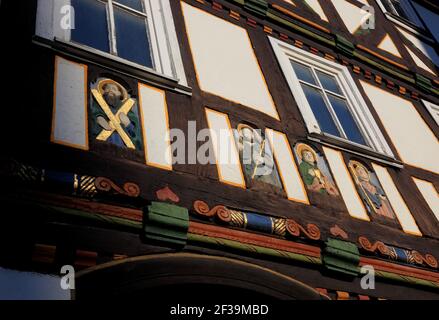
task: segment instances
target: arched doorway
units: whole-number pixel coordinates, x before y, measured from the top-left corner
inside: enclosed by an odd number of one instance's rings
[[[149,296],[160,299],[162,297],[168,299],[173,297],[185,300],[209,300],[217,298],[248,300],[260,299],[277,300],[290,300],[294,299],[313,300],[325,299],[316,290],[302,283],[282,274],[256,265],[230,258],[187,253],[174,253],[143,256],[103,264],[77,273],[75,298],[79,300],[101,298],[123,298]]]

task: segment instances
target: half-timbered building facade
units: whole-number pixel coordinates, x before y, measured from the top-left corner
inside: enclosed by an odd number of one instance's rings
[[[169,295],[199,297],[220,295],[288,299],[439,299],[439,108],[438,3],[427,0],[42,0],[20,1],[4,0],[0,2],[4,73],[1,169],[2,202],[0,276],[19,282],[26,278],[33,283],[36,297],[52,292],[58,298],[130,297],[154,292],[157,297]],[[66,267],[72,266],[76,276],[75,290],[67,291],[57,287]]]

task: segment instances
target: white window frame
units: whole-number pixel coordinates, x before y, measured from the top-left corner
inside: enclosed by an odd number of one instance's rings
[[[439,105],[433,103],[425,100],[422,100],[422,101],[424,105],[431,115],[439,127]]]
[[[36,35],[49,40],[64,42],[101,56],[127,64],[151,73],[158,74],[176,81],[183,86],[187,86],[187,81],[185,76],[184,69],[176,33],[169,0],[142,0],[146,12],[141,15],[147,18],[149,40],[151,48],[151,54],[154,66],[150,68],[122,58],[116,55],[115,38],[114,16],[112,10],[115,0],[98,0],[103,3],[108,3],[107,8],[107,22],[109,26],[108,34],[109,38],[110,53],[101,51],[97,49],[75,42],[71,41],[71,31],[62,29],[60,21],[63,17],[61,13],[61,7],[72,4],[70,0],[38,0],[36,27]],[[139,13],[135,10],[118,3],[117,6],[128,11]]]
[[[419,36],[421,36],[431,41],[431,38],[420,32],[419,33],[419,29],[423,31],[426,30],[421,20],[417,15],[415,9],[409,1],[411,0],[401,0],[401,3],[404,9],[405,9],[411,20],[408,21],[405,18],[401,17],[393,12],[388,11],[382,1],[387,1],[385,0],[376,0],[380,8],[387,18],[387,19]],[[415,25],[418,29],[414,28]]]
[[[373,116],[355,83],[347,67],[315,55],[292,45],[272,37],[268,37],[270,41],[291,91],[299,107],[309,133],[315,133],[337,139],[351,145],[367,150],[376,152],[392,158],[396,158],[393,153],[377,124]],[[346,97],[351,113],[355,120],[368,146],[364,146],[346,139],[334,136],[323,132],[320,128],[309,103],[302,89],[300,82],[295,73],[291,64],[291,59],[303,64],[320,70],[337,78],[342,90]]]

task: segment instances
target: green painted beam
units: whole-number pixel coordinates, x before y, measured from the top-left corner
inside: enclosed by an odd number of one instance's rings
[[[233,249],[253,254],[257,254],[301,262],[316,266],[320,266],[323,264],[321,259],[304,255],[278,250],[252,245],[240,243],[236,241],[219,238],[209,237],[201,235],[188,233],[188,243],[201,244],[199,243],[216,246],[220,248]],[[413,286],[413,285],[426,287],[435,289],[439,289],[439,284],[434,282],[413,277],[404,276],[388,272],[380,271],[375,271],[376,276],[380,278],[397,282]]]
[[[300,26],[300,25],[293,23],[281,17],[278,12],[272,9],[269,9],[267,13],[267,18],[279,23],[282,27],[290,28],[298,32],[308,36],[313,39],[320,42],[324,43],[332,47],[335,47],[335,40],[326,38],[314,32],[310,29],[305,28]]]
[[[376,277],[377,277],[402,283],[407,284],[413,286],[420,286],[432,288],[438,290],[439,290],[439,283],[434,282],[432,281],[421,279],[413,277],[400,275],[388,272],[377,270],[379,271],[375,271],[375,273]]]
[[[408,82],[411,84],[415,84],[415,80],[412,78],[401,73],[397,71],[396,71],[394,67],[387,66],[383,64],[373,60],[364,55],[360,53],[357,50],[353,52],[354,57],[373,66],[379,70],[382,70],[400,79]]]
[[[80,210],[51,205],[37,204],[38,207],[46,209],[52,211],[56,211],[56,213],[68,216],[74,216],[80,218],[86,219],[92,221],[102,222],[109,225],[119,227],[126,227],[131,228],[137,231],[142,230],[142,223],[135,221],[101,214],[82,211]]]
[[[293,253],[254,245],[244,244],[240,242],[226,239],[209,237],[201,235],[193,234],[189,233],[188,238],[188,242],[201,243],[208,244],[217,246],[223,248],[228,248],[251,253],[254,254],[259,254],[273,257],[282,258],[288,259],[311,264],[316,265],[321,265],[321,259],[300,254]]]
[[[245,0],[244,3],[244,9],[245,9],[251,13],[255,14],[256,16],[265,17],[268,9],[268,5],[267,1],[263,0]]]

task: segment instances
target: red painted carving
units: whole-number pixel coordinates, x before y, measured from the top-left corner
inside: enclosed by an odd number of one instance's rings
[[[113,191],[120,194],[131,197],[138,197],[140,194],[140,189],[138,185],[131,182],[128,182],[124,184],[122,188],[121,188],[114,183],[114,182],[107,178],[101,177],[97,177],[99,178],[96,178],[94,183],[97,190],[105,192],[108,192]]]
[[[338,236],[344,239],[348,239],[348,234],[342,229],[337,225],[336,225],[332,227],[331,226],[330,231],[331,235],[338,237]]]
[[[157,200],[158,199],[162,201],[168,201],[168,200],[172,202],[177,203],[181,200],[180,199],[168,186],[156,191]]]
[[[286,228],[289,234],[293,236],[299,236],[301,232],[303,233],[309,238],[313,240],[319,240],[321,235],[320,230],[315,224],[308,224],[306,229],[299,224],[295,221],[291,219],[287,219],[286,222]]]

